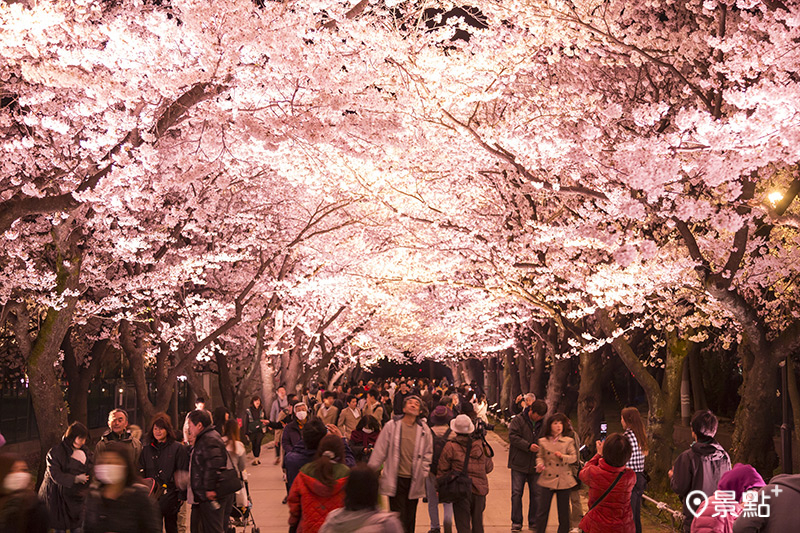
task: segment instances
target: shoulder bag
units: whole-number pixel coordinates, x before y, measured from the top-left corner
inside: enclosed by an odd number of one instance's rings
[[[437,478],[437,490],[440,503],[450,503],[470,497],[472,490],[472,481],[467,472],[470,458],[472,443],[471,438],[465,451],[465,458],[463,468],[458,471],[451,471],[444,475]]]
[[[612,483],[607,489],[589,508],[586,515],[600,503],[613,489],[623,476],[626,470],[622,470],[615,479]],[[582,532],[582,530],[578,530]]]
[[[217,498],[220,499],[238,491],[243,487],[238,471],[234,466],[229,455],[225,449],[227,458],[226,467],[218,472],[216,488]]]

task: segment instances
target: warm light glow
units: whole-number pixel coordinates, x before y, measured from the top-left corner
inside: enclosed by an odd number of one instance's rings
[[[778,191],[773,191],[768,194],[768,201],[774,205],[776,204],[783,199],[783,193],[782,193]]]

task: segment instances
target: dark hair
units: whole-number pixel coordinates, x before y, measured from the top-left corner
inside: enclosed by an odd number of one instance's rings
[[[134,467],[133,456],[133,450],[129,447],[117,441],[112,441],[105,447],[101,453],[97,455],[95,465],[100,464],[100,457],[109,453],[115,454],[123,460],[125,464],[127,473],[125,482],[125,486],[128,488],[139,481],[137,471]]]
[[[691,427],[699,440],[709,440],[713,439],[717,431],[718,425],[718,418],[709,410],[701,410],[694,414],[691,421]]]
[[[214,409],[213,414],[213,423],[220,433],[222,433],[222,430],[226,421],[226,415],[230,417],[230,413],[226,407],[221,406]]]
[[[205,428],[210,427],[212,422],[211,418],[207,411],[203,410],[194,410],[189,413],[188,418],[190,423],[194,425],[201,424]]]
[[[345,403],[348,404],[352,401],[357,399],[355,395],[348,395],[346,398],[346,399]]]
[[[613,433],[605,439],[602,448],[602,456],[606,463],[610,466],[617,468],[625,466],[630,459],[633,451],[631,442],[623,435],[619,433]]]
[[[153,433],[153,428],[158,427],[166,431],[167,435],[167,442],[175,441],[175,433],[169,416],[165,413],[157,413],[151,421],[147,435],[152,443],[157,440]]]
[[[345,490],[344,508],[349,511],[372,510],[376,509],[378,500],[379,485],[377,472],[366,463],[358,463],[351,469]]]
[[[474,406],[471,402],[467,401],[462,404],[460,408],[461,410],[461,414],[464,414],[468,416],[472,419],[476,418],[476,414]]]
[[[69,425],[63,436],[63,440],[68,444],[68,446],[72,447],[76,438],[82,438],[87,439],[89,436],[89,432],[87,427],[83,424],[79,422],[74,422]]]
[[[356,430],[363,430],[365,427],[373,430],[374,431],[380,431],[381,427],[379,422],[374,416],[370,415],[363,415],[357,424]]]
[[[232,418],[224,423],[223,431],[223,435],[227,437],[229,441],[240,441],[240,429],[238,421]]]
[[[321,419],[313,417],[303,426],[302,433],[302,439],[307,450],[315,450],[317,449],[322,438],[326,436],[327,432],[327,428]]]
[[[195,400],[195,404],[200,403],[205,403],[205,401],[203,397],[197,397]]]
[[[324,484],[329,487],[333,486],[335,481],[333,469],[334,463],[338,463],[344,461],[345,450],[343,440],[335,435],[326,435],[320,440],[315,457],[314,463],[315,469],[315,477]],[[332,458],[327,455],[333,454]]]
[[[635,407],[626,407],[621,412],[621,417],[625,422],[629,429],[633,431],[639,447],[645,453],[648,449],[648,442],[643,422],[639,410]]]
[[[537,400],[532,403],[530,407],[529,406],[530,411],[540,416],[544,416],[547,412],[548,408],[546,402],[543,400]]]
[[[261,398],[257,395],[253,395],[250,402],[250,408],[256,409],[255,408],[255,401],[258,400],[262,405],[263,407],[263,402],[261,402]]]
[[[377,390],[373,388],[367,391],[367,396],[369,396],[377,400],[379,399],[379,394]]]
[[[561,422],[563,427],[562,432],[563,435],[563,429],[567,429],[566,428],[569,422],[567,418],[564,414],[560,413],[556,413],[547,418],[545,423],[543,436],[548,437],[552,436],[552,431],[551,427],[554,422]]]
[[[323,400],[329,398],[336,398],[336,393],[330,390],[326,390],[323,394],[322,396]]]

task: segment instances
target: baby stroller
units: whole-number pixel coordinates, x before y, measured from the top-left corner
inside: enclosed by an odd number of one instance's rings
[[[241,493],[237,493],[236,498],[229,517],[227,533],[261,533],[256,524],[252,511],[252,502],[249,491],[249,485],[246,479],[243,483],[243,490],[244,498],[240,497]]]

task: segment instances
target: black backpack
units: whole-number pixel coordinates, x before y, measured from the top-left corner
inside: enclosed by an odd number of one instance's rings
[[[439,460],[443,449],[448,440],[449,435],[452,429],[448,428],[442,436],[437,436],[435,432],[432,432],[433,436],[433,452],[432,461],[430,467],[430,472],[437,475]]]
[[[470,439],[465,449],[465,459],[462,469],[449,472],[443,476],[437,478],[437,488],[438,498],[440,503],[451,503],[470,498],[472,491],[473,483],[468,473],[472,444],[472,439]],[[453,442],[455,445],[460,446],[462,444]]]

